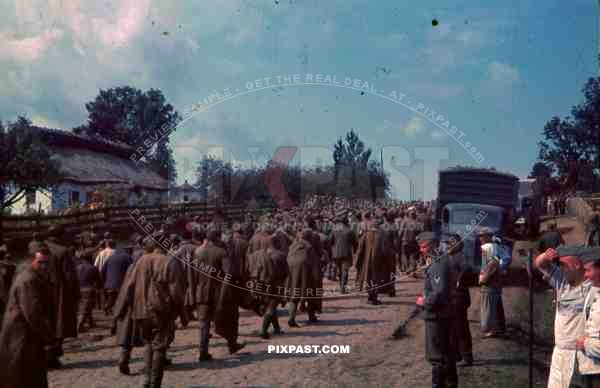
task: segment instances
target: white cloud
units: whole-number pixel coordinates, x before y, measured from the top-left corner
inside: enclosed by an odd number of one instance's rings
[[[518,69],[508,64],[503,63],[495,61],[489,64],[487,70],[487,83],[491,88],[496,89],[503,89],[511,86],[519,81],[520,77]]]
[[[0,57],[8,58],[16,60],[20,62],[27,62],[34,61],[42,56],[50,46],[53,43],[63,36],[63,31],[59,29],[49,29],[35,36],[21,39],[12,39],[5,35],[0,34]]]
[[[29,118],[33,124],[37,126],[55,129],[61,129],[66,127],[57,121],[49,118],[43,115],[35,114]]]
[[[448,133],[442,130],[438,129],[434,129],[431,133],[431,138],[436,141],[440,141],[444,140],[448,137]]]
[[[413,137],[420,133],[424,130],[425,120],[420,116],[414,116],[407,122],[405,126],[401,128],[401,133],[407,136]]]

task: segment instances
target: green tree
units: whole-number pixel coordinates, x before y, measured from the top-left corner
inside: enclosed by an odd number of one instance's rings
[[[26,117],[18,117],[17,121],[8,123],[6,127],[0,123],[0,218],[6,210],[18,202],[29,192],[34,192],[38,190],[49,190],[57,183],[61,176],[57,162],[52,159],[50,150],[44,145],[31,127],[31,123]],[[2,239],[1,228],[0,229],[0,244]]]
[[[151,89],[145,92],[128,86],[124,86],[100,91],[97,97],[85,105],[88,115],[87,124],[72,129],[76,133],[124,143],[134,147],[142,146],[147,140],[155,142],[151,151],[146,155],[146,159],[157,168],[158,172],[172,184],[176,181],[177,174],[168,135],[163,137],[161,135],[166,132],[163,128],[174,130],[181,121],[181,117],[171,104],[167,103],[166,99],[161,91],[157,89]]]
[[[383,187],[385,193],[389,190],[389,178],[385,173],[379,162],[370,159],[373,151],[362,141],[355,130],[351,129],[345,136],[343,140],[340,136],[333,146],[334,174],[336,185],[342,191],[335,193],[342,196],[351,195],[365,198],[373,196],[374,186]],[[352,190],[347,189],[354,186]]]
[[[537,161],[532,167],[532,169],[528,177],[529,178],[538,178],[547,179],[551,177],[552,175],[552,171],[551,167],[544,163]]]

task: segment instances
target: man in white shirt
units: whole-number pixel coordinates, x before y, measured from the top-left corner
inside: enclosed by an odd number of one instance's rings
[[[585,278],[593,285],[584,303],[584,313],[585,325],[584,334],[576,341],[578,369],[583,378],[585,388],[595,388],[600,387],[600,248],[588,248],[588,251],[582,256],[585,272]]]
[[[535,266],[543,273],[546,280],[556,291],[556,311],[554,327],[555,345],[553,351],[548,384],[548,388],[568,388],[574,380],[576,361],[576,349],[577,339],[583,335],[585,326],[584,309],[585,300],[591,288],[591,283],[585,280],[583,264],[579,258],[583,251],[578,247],[560,247],[556,249],[550,248],[535,258]]]

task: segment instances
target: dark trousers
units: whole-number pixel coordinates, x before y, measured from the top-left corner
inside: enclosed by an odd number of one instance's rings
[[[402,271],[403,269],[402,257],[403,253],[403,246],[401,245],[400,244],[397,248],[396,256],[395,257],[396,261],[396,265],[395,270],[398,271],[398,270]]]
[[[51,363],[55,362],[64,354],[63,349],[63,340],[61,337],[60,339],[56,339],[54,340],[49,344],[45,346],[46,353],[46,357],[50,364]]]
[[[171,326],[174,325],[174,321],[167,318],[160,320],[141,320],[136,322],[141,327],[141,334],[144,344],[144,352],[145,378],[144,387],[161,387],[164,371],[164,361],[166,357],[166,351],[169,345]]]
[[[289,318],[288,320],[289,322],[293,322],[295,323],[298,306],[298,302],[289,302],[288,307],[289,314]],[[309,300],[307,304],[307,309],[309,320],[316,318],[316,309],[311,301]]]
[[[278,333],[282,331],[281,330],[279,323],[277,311],[277,307],[280,302],[278,299],[271,299],[266,302],[266,307],[265,312],[263,316],[263,320],[261,330],[261,335],[267,335],[268,330],[269,326],[273,325],[274,333]]]
[[[104,289],[104,304],[103,308],[106,315],[111,315],[119,290],[111,289]]]
[[[458,387],[458,377],[456,367],[455,351],[450,340],[451,334],[451,327],[450,320],[444,319],[428,320],[425,320],[426,359],[432,366],[432,388],[453,388]]]
[[[372,289],[368,290],[368,300],[371,301],[377,301],[378,289]]]
[[[472,339],[468,319],[468,308],[463,307],[459,307],[454,310],[456,316],[451,321],[451,345],[458,355],[460,355],[463,360],[472,360]]]
[[[208,355],[211,322],[214,317],[214,307],[211,305],[207,305],[201,304],[197,306],[197,311],[199,326],[199,352],[201,357]]]
[[[416,271],[417,267],[417,263],[419,259],[419,255],[418,246],[407,245],[403,245],[402,250],[404,254],[404,258],[405,260],[403,265],[401,269],[406,272],[412,272]]]
[[[95,326],[92,313],[96,300],[96,289],[81,289],[81,298],[79,303],[78,322],[78,331],[81,331],[85,324],[88,324],[91,329]]]
[[[341,293],[346,293],[346,289],[348,281],[349,272],[352,262],[352,258],[347,258],[344,257],[340,258],[336,258],[335,261],[336,266],[340,275],[340,287]]]
[[[600,374],[595,374],[593,375],[584,375],[583,378],[583,384],[584,388],[600,388]]]

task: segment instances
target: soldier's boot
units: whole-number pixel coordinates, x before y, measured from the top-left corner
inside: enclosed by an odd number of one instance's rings
[[[152,355],[152,361],[151,368],[152,366],[151,375],[151,383],[150,388],[161,388],[164,371],[164,361],[166,357],[165,351],[154,351]]]
[[[123,346],[121,350],[118,367],[121,374],[128,375],[130,374],[129,364],[130,360],[131,353],[131,349]]]
[[[443,369],[442,366],[432,366],[432,388],[444,388],[445,386]]]
[[[273,314],[272,312],[268,312],[263,315],[263,317],[262,324],[260,334],[259,334],[261,338],[265,339],[269,339],[270,337],[269,332],[268,334],[268,329],[270,325]]]
[[[281,335],[285,333],[281,330],[281,328],[279,322],[277,311],[275,311],[272,316],[271,322],[273,326],[274,331],[273,334],[276,335]]]
[[[308,317],[309,323],[314,323],[318,322],[318,318],[315,311],[312,307],[309,306],[308,311]]]
[[[212,356],[208,353],[209,341],[210,327],[210,323],[205,321],[200,321],[199,325],[200,327],[200,350],[199,361],[208,361],[212,360]]]
[[[291,327],[298,327],[300,326],[296,323],[297,305],[296,303],[290,302],[288,306],[289,315],[288,322],[288,326]]]
[[[146,345],[144,349],[144,379],[143,388],[152,388],[152,383],[153,351],[151,345]]]
[[[228,350],[230,355],[232,355],[236,353],[240,350],[246,347],[246,343],[238,343],[237,341],[237,337],[227,341],[228,343]]]
[[[393,340],[400,339],[406,336],[406,323],[404,320],[403,322],[398,325],[398,326],[394,331],[390,339],[395,339]]]
[[[456,364],[453,362],[444,368],[445,382],[445,387],[450,388],[457,388],[458,386],[458,376],[456,368]]]

